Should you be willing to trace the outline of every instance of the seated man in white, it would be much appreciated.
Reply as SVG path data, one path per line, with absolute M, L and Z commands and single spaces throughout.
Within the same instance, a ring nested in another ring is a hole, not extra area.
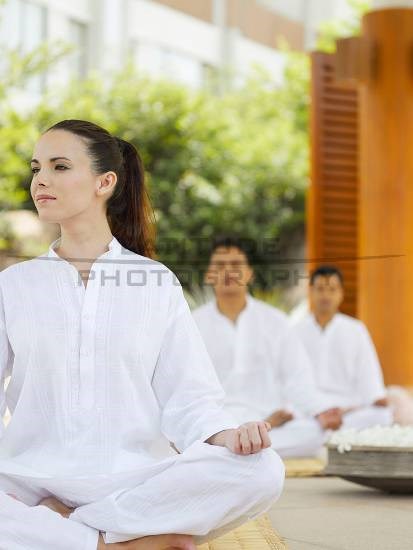
M 311 360 L 315 379 L 319 390 L 330 407 L 338 407 L 342 418 L 342 427 L 362 429 L 376 425 L 390 425 L 393 421 L 393 411 L 384 384 L 381 368 L 375 348 L 366 326 L 361 321 L 338 312 L 344 296 L 343 275 L 335 266 L 320 266 L 310 276 L 309 294 L 312 312 L 293 325 L 296 333 L 304 345 Z
M 276 308 L 252 297 L 248 292 L 248 285 L 253 279 L 253 270 L 248 259 L 248 253 L 240 240 L 228 237 L 215 240 L 204 282 L 214 287 L 215 299 L 195 309 L 193 313 L 226 395 L 226 406 L 238 420 L 254 418 L 269 421 L 273 429 L 269 432 L 273 448 L 283 457 L 315 456 L 321 450 L 325 437 L 325 429 L 339 427 L 340 421 L 336 411 L 327 411 L 318 395 L 309 361 L 304 348 L 289 325 L 287 315 Z

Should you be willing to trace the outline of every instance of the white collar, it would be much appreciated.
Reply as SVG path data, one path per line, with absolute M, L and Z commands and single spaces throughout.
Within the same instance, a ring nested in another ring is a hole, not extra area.
M 113 237 L 108 246 L 108 250 L 103 254 L 99 258 L 105 255 L 111 256 L 115 256 L 121 254 L 122 246 L 115 236 L 111 236 Z M 54 250 L 59 246 L 61 241 L 61 236 L 59 238 L 52 242 L 49 247 L 47 255 L 48 257 L 52 257 L 62 259 Z
M 321 327 L 317 321 L 315 316 L 313 312 L 309 312 L 309 317 L 314 326 L 323 334 L 324 334 L 329 331 L 334 327 L 340 317 L 340 313 L 338 311 L 327 324 L 324 328 Z
M 247 310 L 249 311 L 253 306 L 254 300 L 255 300 L 248 292 L 246 295 L 246 305 L 241 311 L 237 319 L 238 322 L 239 317 L 244 314 Z M 230 321 L 223 313 L 219 310 L 216 297 L 212 300 L 212 304 L 216 313 L 223 317 L 224 317 Z

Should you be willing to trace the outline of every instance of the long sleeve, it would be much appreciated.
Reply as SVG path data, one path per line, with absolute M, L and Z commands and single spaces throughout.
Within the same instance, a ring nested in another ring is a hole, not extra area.
M 3 418 L 6 411 L 5 391 L 4 390 L 5 378 L 10 374 L 13 360 L 13 353 L 7 336 L 5 316 L 2 291 L 0 286 L 0 439 L 4 431 L 4 425 Z
M 356 394 L 361 401 L 360 405 L 370 405 L 378 399 L 385 397 L 386 393 L 380 364 L 374 344 L 365 325 L 360 322 L 360 342 L 357 357 L 357 387 Z
M 218 379 L 198 328 L 193 318 L 180 286 L 176 284 L 172 287 L 167 326 L 152 381 L 152 386 L 162 411 L 161 422 L 162 433 L 181 451 L 199 439 L 204 441 L 220 431 L 237 427 L 237 423 L 223 407 L 225 395 L 224 391 Z
M 284 394 L 292 405 L 304 414 L 315 415 L 320 413 L 328 408 L 327 404 L 318 390 L 315 381 L 311 363 L 304 346 L 296 334 L 294 330 L 290 328 L 285 333 L 281 346 L 281 369 Z

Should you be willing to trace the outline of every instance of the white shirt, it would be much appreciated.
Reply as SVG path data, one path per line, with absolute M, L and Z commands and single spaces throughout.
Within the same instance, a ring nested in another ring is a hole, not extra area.
M 177 278 L 164 264 L 126 250 L 114 236 L 108 250 L 97 259 L 91 269 L 86 289 L 75 267 L 54 252 L 60 238 L 51 244 L 48 252 L 36 258 L 10 266 L 0 273 L 0 382 L 8 373 L 12 376 L 6 391 L 0 393 L 1 413 L 8 405 L 12 418 L 0 439 L 0 472 L 32 476 L 53 475 L 82 475 L 121 472 L 151 463 L 167 453 L 170 440 L 181 451 L 197 440 L 203 440 L 220 431 L 238 426 L 222 408 L 224 395 Z
M 304 345 L 311 360 L 318 388 L 328 400 L 331 407 L 336 406 L 346 407 L 371 405 L 376 400 L 386 396 L 381 369 L 375 348 L 366 326 L 361 321 L 340 313 L 336 314 L 323 330 L 311 313 L 295 325 L 294 329 Z
M 226 394 L 225 406 L 242 422 L 253 419 L 261 420 L 277 410 L 287 408 L 297 413 L 314 415 L 325 409 L 318 397 L 309 360 L 302 345 L 289 326 L 288 317 L 281 311 L 247 294 L 247 305 L 241 312 L 234 323 L 219 310 L 215 299 L 194 310 L 193 314 L 204 339 L 206 346 Z

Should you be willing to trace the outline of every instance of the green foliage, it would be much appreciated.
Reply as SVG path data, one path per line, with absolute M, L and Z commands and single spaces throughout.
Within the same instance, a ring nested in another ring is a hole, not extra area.
M 372 7 L 372 0 L 348 0 L 348 3 L 352 9 L 351 17 L 344 19 L 339 19 L 327 22 L 321 25 L 317 43 L 317 49 L 325 52 L 332 53 L 336 51 L 336 45 L 335 41 L 339 38 L 344 38 L 360 34 L 360 24 L 362 16 Z

